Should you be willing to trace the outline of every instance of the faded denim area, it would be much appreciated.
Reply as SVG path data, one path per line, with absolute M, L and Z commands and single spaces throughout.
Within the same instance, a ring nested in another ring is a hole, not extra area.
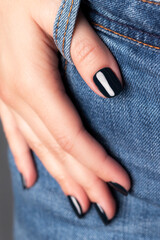
M 33 240 L 37 239 L 44 240 L 71 240 L 71 239 L 82 240 L 160 240 L 160 135 L 160 20 L 160 1 L 128 0 L 124 1 L 114 0 L 95 0 L 90 1 L 82 0 L 81 6 L 88 20 L 99 36 L 110 50 L 117 60 L 125 83 L 125 87 L 121 94 L 114 98 L 104 99 L 93 92 L 84 81 L 79 74 L 74 65 L 67 63 L 64 57 L 60 57 L 60 68 L 65 86 L 68 93 L 77 108 L 80 115 L 87 130 L 103 145 L 106 150 L 111 155 L 127 169 L 132 179 L 132 189 L 129 195 L 125 197 L 118 193 L 114 193 L 117 201 L 118 209 L 116 217 L 108 226 L 104 226 L 97 214 L 96 210 L 92 206 L 85 218 L 79 219 L 75 216 L 67 199 L 60 188 L 57 182 L 49 175 L 36 156 L 35 159 L 39 175 L 37 183 L 29 190 L 23 190 L 19 173 L 16 168 L 13 159 L 10 154 L 10 163 L 13 180 L 13 187 L 15 199 L 15 225 L 14 232 L 16 240 Z M 68 15 L 66 11 L 66 20 Z

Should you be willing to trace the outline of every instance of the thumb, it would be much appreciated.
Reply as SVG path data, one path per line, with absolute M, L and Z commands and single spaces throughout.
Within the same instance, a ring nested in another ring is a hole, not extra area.
M 103 97 L 107 97 L 111 98 L 117 95 L 122 91 L 123 87 L 122 79 L 118 65 L 115 59 L 112 54 L 96 33 L 87 20 L 84 16 L 81 10 L 78 15 L 73 34 L 71 45 L 71 55 L 73 62 L 81 76 L 91 89 L 97 94 Z
M 115 59 L 112 54 L 96 33 L 87 20 L 80 9 L 76 21 L 72 38 L 70 51 L 73 62 L 76 68 L 83 79 L 93 91 L 97 94 L 102 97 L 107 97 L 111 98 L 117 95 L 122 91 L 123 87 L 122 79 L 118 65 Z M 52 1 L 49 0 L 45 1 L 41 1 L 38 6 L 32 3 L 34 11 L 33 12 L 33 17 L 36 21 L 47 34 L 52 38 L 53 30 L 53 23 L 54 21 L 61 2 L 60 0 Z

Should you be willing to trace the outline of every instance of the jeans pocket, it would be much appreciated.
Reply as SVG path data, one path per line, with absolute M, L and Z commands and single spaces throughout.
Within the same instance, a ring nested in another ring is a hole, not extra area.
M 115 57 L 119 65 L 125 85 L 124 90 L 120 95 L 113 99 L 103 99 L 97 95 L 87 86 L 74 66 L 68 62 L 62 57 L 63 66 L 62 67 L 62 73 L 65 73 L 66 77 L 64 81 L 65 85 L 69 91 L 69 96 L 71 97 L 79 112 L 84 124 L 90 132 L 105 148 L 119 162 L 126 167 L 132 178 L 134 184 L 132 190 L 135 196 L 143 199 L 147 199 L 159 205 L 160 193 L 159 176 L 160 162 L 159 164 L 160 153 L 160 140 L 159 136 L 160 128 L 160 102 L 159 98 L 160 84 L 160 46 L 158 29 L 156 23 L 158 26 L 157 15 L 160 10 L 159 6 L 148 4 L 139 0 L 127 1 L 123 1 L 123 5 L 119 0 L 109 1 L 82 1 L 82 11 L 85 11 L 89 21 L 96 32 Z M 146 18 L 146 22 L 136 26 L 134 18 L 141 22 Z M 152 22 L 152 17 L 153 11 L 155 14 Z M 152 27 L 147 28 L 151 23 Z M 146 16 L 147 12 L 150 15 Z
M 159 1 L 137 0 L 129 1 L 131 0 L 118 1 L 120 0 L 108 0 L 104 1 L 100 0 L 96 1 L 90 0 L 82 0 L 81 6 L 83 11 L 91 24 L 97 29 L 99 29 L 104 32 L 108 31 L 122 37 L 134 42 L 143 46 L 149 47 L 159 51 L 160 49 L 160 23 L 159 19 L 160 13 L 160 3 Z
M 53 38 L 57 47 L 62 55 L 67 59 L 67 61 L 73 64 L 70 53 L 70 48 L 72 37 L 73 32 L 77 16 L 81 1 L 82 0 L 62 0 L 62 1 L 55 19 L 53 30 Z

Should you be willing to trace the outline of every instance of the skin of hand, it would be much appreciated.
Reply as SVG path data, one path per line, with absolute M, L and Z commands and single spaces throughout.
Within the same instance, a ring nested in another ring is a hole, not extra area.
M 102 208 L 106 214 L 108 219 L 112 219 L 116 211 L 116 206 L 115 201 L 106 182 L 113 182 L 119 184 L 129 192 L 131 185 L 130 179 L 127 173 L 105 150 L 85 129 L 76 109 L 65 91 L 58 68 L 58 61 L 57 50 L 52 37 L 53 25 L 61 0 L 37 0 L 33 1 L 29 0 L 0 0 L 0 100 L 0 114 L 4 130 L 18 169 L 23 176 L 25 180 L 26 187 L 29 188 L 34 184 L 37 178 L 37 174 L 30 151 L 31 148 L 34 151 L 50 174 L 57 180 L 66 196 L 74 196 L 80 204 L 83 213 L 87 212 L 91 202 L 98 203 Z M 100 96 L 104 97 L 95 84 L 93 80 L 93 75 L 100 69 L 104 67 L 110 67 L 123 85 L 121 75 L 116 61 L 111 53 L 89 24 L 80 10 L 76 23 L 71 44 L 71 56 L 78 71 L 84 80 L 93 91 Z

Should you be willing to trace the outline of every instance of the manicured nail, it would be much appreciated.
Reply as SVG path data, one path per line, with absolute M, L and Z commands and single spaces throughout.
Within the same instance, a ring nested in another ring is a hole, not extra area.
M 98 213 L 104 224 L 106 225 L 110 222 L 109 221 L 102 207 L 97 203 L 95 203 L 95 206 Z
M 74 211 L 79 218 L 82 218 L 84 214 L 83 215 L 82 209 L 78 201 L 75 197 L 71 196 L 68 196 L 69 201 Z
M 109 68 L 103 68 L 98 71 L 98 73 L 97 71 L 93 77 L 93 80 L 96 85 L 103 95 L 109 98 L 111 98 L 119 94 L 123 89 L 123 88 L 119 80 L 112 70 Z
M 27 188 L 26 181 L 23 175 L 20 173 L 22 185 L 24 190 L 25 189 Z
M 127 196 L 128 195 L 128 191 L 123 187 L 119 184 L 117 183 L 112 182 L 108 182 L 108 184 L 116 190 L 123 194 L 123 195 Z

